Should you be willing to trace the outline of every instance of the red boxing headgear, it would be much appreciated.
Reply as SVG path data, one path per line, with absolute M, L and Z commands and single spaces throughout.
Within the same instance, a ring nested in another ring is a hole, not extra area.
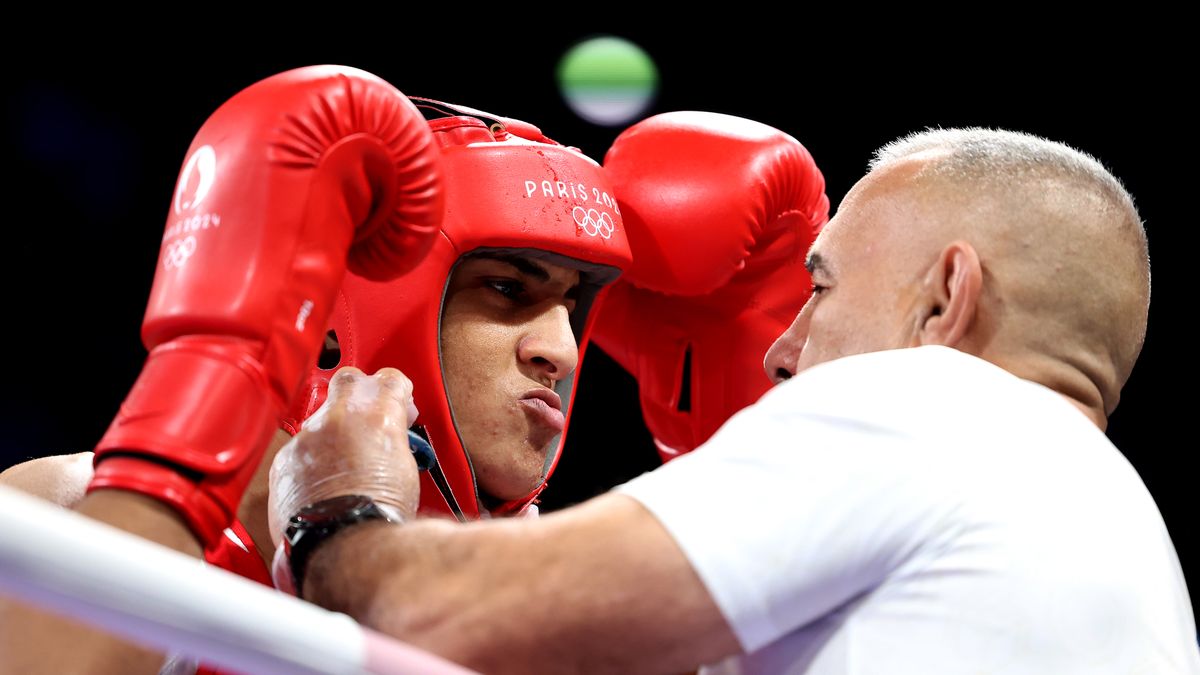
M 455 266 L 466 254 L 503 249 L 580 270 L 580 293 L 570 322 L 582 358 L 589 338 L 593 305 L 600 290 L 630 265 L 631 256 L 617 204 L 598 164 L 576 150 L 549 140 L 533 125 L 431 100 L 411 99 L 424 112 L 440 146 L 447 198 L 444 223 L 430 253 L 414 270 L 390 282 L 378 283 L 347 274 L 330 322 L 342 352 L 336 366 L 312 371 L 307 395 L 301 397 L 284 426 L 295 433 L 298 419 L 306 418 L 324 402 L 329 378 L 338 367 L 352 365 L 370 374 L 383 367 L 397 368 L 411 379 L 420 423 L 437 456 L 436 466 L 422 473 L 420 512 L 427 515 L 454 515 L 464 520 L 481 516 L 479 493 L 471 463 L 455 425 L 445 385 L 440 357 L 440 324 L 446 287 Z M 511 514 L 523 510 L 536 499 L 556 465 L 563 443 L 563 433 L 549 445 L 540 484 L 528 496 L 491 508 L 491 514 Z M 575 388 L 574 373 L 553 386 L 563 401 L 568 426 Z

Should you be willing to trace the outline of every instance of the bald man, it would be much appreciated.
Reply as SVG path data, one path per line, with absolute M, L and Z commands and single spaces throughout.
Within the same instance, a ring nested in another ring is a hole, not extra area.
M 809 257 L 815 295 L 768 353 L 764 364 L 779 386 L 730 421 L 703 447 L 594 500 L 536 521 L 487 522 L 458 527 L 436 522 L 352 524 L 321 543 L 308 559 L 304 597 L 485 672 L 678 672 L 708 663 L 707 672 L 800 673 L 1200 673 L 1192 610 L 1177 556 L 1156 506 L 1136 473 L 1102 432 L 1143 344 L 1150 282 L 1145 234 L 1129 194 L 1095 159 L 1060 144 L 1013 132 L 970 129 L 926 131 L 885 146 L 812 247 Z M 338 375 L 320 431 L 298 436 L 272 467 L 276 482 L 332 460 L 325 447 L 356 448 L 364 466 L 382 444 L 355 437 L 358 414 L 404 416 L 406 383 L 395 370 L 370 377 L 349 370 Z M 374 497 L 371 472 L 341 472 L 341 491 Z M 396 453 L 392 481 L 415 485 L 409 453 Z M 285 519 L 306 504 L 294 499 L 272 505 Z M 416 495 L 392 504 L 412 513 Z M 371 391 L 396 391 L 363 406 Z

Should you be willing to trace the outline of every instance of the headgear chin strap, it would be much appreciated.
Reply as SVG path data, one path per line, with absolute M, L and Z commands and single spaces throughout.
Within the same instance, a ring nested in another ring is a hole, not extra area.
M 554 469 L 562 448 L 562 433 L 549 446 L 540 483 L 527 496 L 484 510 L 468 454 L 455 426 L 442 371 L 456 364 L 441 364 L 439 326 L 446 289 L 453 268 L 465 255 L 499 250 L 525 255 L 580 270 L 580 295 L 570 323 L 582 357 L 591 331 L 592 307 L 602 288 L 627 268 L 632 259 L 616 201 L 599 165 L 579 152 L 548 139 L 534 125 L 432 100 L 413 98 L 428 120 L 440 147 L 447 196 L 445 218 L 430 254 L 412 271 L 390 282 L 378 283 L 347 274 L 329 325 L 338 338 L 341 355 L 336 367 L 313 370 L 306 392 L 283 425 L 291 431 L 324 402 L 329 378 L 338 367 L 352 365 L 370 374 L 383 367 L 396 367 L 412 380 L 422 428 L 437 460 L 422 476 L 420 512 L 426 515 L 453 515 L 461 519 L 477 519 L 485 512 L 495 515 L 519 513 L 536 500 Z M 556 382 L 568 425 L 575 391 L 575 375 Z

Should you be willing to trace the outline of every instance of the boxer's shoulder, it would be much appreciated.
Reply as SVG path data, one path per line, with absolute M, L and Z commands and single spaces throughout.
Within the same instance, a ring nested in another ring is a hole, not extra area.
M 49 456 L 33 459 L 11 467 L 0 473 L 0 484 L 17 489 L 68 508 L 74 507 L 83 498 L 92 475 L 93 452 L 82 452 L 73 454 Z

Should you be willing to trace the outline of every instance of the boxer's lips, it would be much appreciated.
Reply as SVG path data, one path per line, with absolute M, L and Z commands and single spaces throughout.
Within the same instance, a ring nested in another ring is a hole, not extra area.
M 540 424 L 551 429 L 557 433 L 562 431 L 565 425 L 565 418 L 561 410 L 561 398 L 552 390 L 545 388 L 540 388 L 526 392 L 518 401 L 527 412 Z

